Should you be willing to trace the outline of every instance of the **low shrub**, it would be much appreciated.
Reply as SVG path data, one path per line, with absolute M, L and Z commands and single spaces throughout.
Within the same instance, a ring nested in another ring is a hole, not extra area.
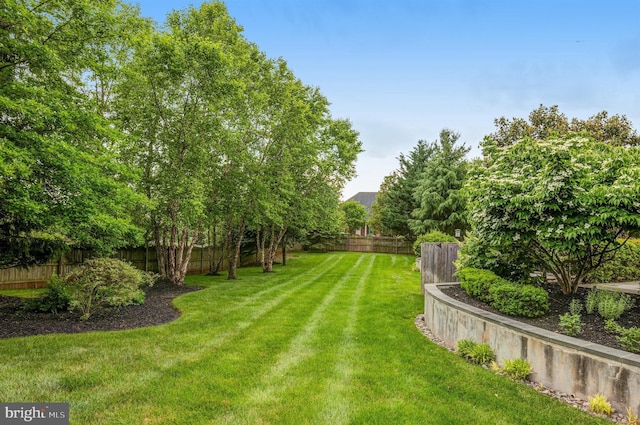
M 59 312 L 69 310 L 70 297 L 68 288 L 64 280 L 57 275 L 53 275 L 47 282 L 47 290 L 41 295 L 35 298 L 30 299 L 25 303 L 24 308 L 27 311 L 52 313 L 56 314 Z
M 470 357 L 470 361 L 475 364 L 482 365 L 487 365 L 496 359 L 496 356 L 492 349 L 488 344 L 484 343 L 480 343 L 475 345 L 471 350 Z
M 597 394 L 596 395 L 588 397 L 589 401 L 589 410 L 594 413 L 598 414 L 602 414 L 609 415 L 612 413 L 612 409 L 611 405 L 603 394 Z
M 490 302 L 492 306 L 503 313 L 514 316 L 533 317 L 538 317 L 546 314 L 549 309 L 548 294 L 544 289 L 530 285 L 523 285 L 507 282 L 489 287 Z
M 569 305 L 569 313 L 573 315 L 579 315 L 581 314 L 583 310 L 583 306 L 579 299 L 573 299 L 572 300 Z
M 605 322 L 605 330 L 615 335 L 617 340 L 618 340 L 623 348 L 627 351 L 635 353 L 640 353 L 640 328 L 636 327 L 625 328 L 617 323 L 612 319 L 610 319 Z
M 580 334 L 582 330 L 582 319 L 580 314 L 564 313 L 566 314 L 560 315 L 560 320 L 559 325 L 563 330 L 566 335 L 571 336 L 576 336 Z
M 535 268 L 530 260 L 525 254 L 523 250 L 499 250 L 487 243 L 483 238 L 479 238 L 471 231 L 465 235 L 465 239 L 458 253 L 458 259 L 455 266 L 460 269 L 468 267 L 480 269 L 490 270 L 499 276 L 507 280 L 527 283 L 531 283 L 540 279 L 534 277 Z
M 608 319 L 612 319 L 616 320 L 621 317 L 623 313 L 634 307 L 634 300 L 629 295 L 622 293 L 616 293 L 609 291 L 601 291 L 602 295 L 598 302 L 597 310 L 599 315 L 606 320 Z
M 471 354 L 474 348 L 477 344 L 473 340 L 469 339 L 464 339 L 457 342 L 456 354 L 468 360 L 471 360 Z
M 640 239 L 629 239 L 617 250 L 613 259 L 606 262 L 596 269 L 590 272 L 587 278 L 590 282 L 603 283 L 617 281 L 631 281 L 640 280 Z
M 151 286 L 157 277 L 134 268 L 131 264 L 112 258 L 97 258 L 88 260 L 83 264 L 75 269 L 64 278 L 70 297 L 69 309 L 82 312 L 82 319 L 87 319 L 95 309 L 106 305 L 116 307 L 134 304 L 141 304 L 144 300 L 144 293 L 140 288 L 146 286 Z
M 605 320 L 611 319 L 616 320 L 620 318 L 625 312 L 633 308 L 635 302 L 630 296 L 621 292 L 608 291 L 599 289 L 595 287 L 591 289 L 587 295 L 585 303 L 586 311 L 589 314 L 596 312 Z
M 585 301 L 585 310 L 587 314 L 592 314 L 596 312 L 599 298 L 599 294 L 600 290 L 596 287 L 593 287 L 587 294 Z
M 517 358 L 509 361 L 509 359 L 505 360 L 504 365 L 501 370 L 504 374 L 512 379 L 517 380 L 526 380 L 530 374 L 532 370 L 530 363 L 526 359 Z
M 489 291 L 492 286 L 507 283 L 507 281 L 488 270 L 465 267 L 456 271 L 456 275 L 460 280 L 460 285 L 468 295 L 486 302 L 491 301 L 490 291 Z
M 428 233 L 419 236 L 413 244 L 413 248 L 416 256 L 421 256 L 421 244 L 424 243 L 452 242 L 457 243 L 458 241 L 455 237 L 444 233 L 440 231 L 435 230 Z
M 625 350 L 634 353 L 640 353 L 640 328 L 636 327 L 631 327 L 629 328 L 625 328 L 621 331 L 619 336 L 616 337 L 617 339 Z

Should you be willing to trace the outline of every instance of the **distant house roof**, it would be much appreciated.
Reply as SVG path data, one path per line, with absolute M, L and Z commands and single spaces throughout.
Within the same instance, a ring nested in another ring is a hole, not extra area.
M 373 203 L 376 199 L 378 192 L 359 192 L 347 200 L 348 201 L 352 200 L 358 202 L 364 206 L 369 213 Z

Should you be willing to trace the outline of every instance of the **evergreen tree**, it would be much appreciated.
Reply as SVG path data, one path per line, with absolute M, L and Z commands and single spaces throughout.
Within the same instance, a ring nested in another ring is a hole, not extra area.
M 461 135 L 445 128 L 441 131 L 438 143 L 433 145 L 433 153 L 430 159 L 426 164 L 416 187 L 413 193 L 414 199 L 418 206 L 413 210 L 408 224 L 414 234 L 419 235 L 434 230 L 438 230 L 452 235 L 455 229 L 465 230 L 467 226 L 466 221 L 466 200 L 461 190 L 466 179 L 467 162 L 464 157 L 470 149 L 465 146 L 454 146 Z

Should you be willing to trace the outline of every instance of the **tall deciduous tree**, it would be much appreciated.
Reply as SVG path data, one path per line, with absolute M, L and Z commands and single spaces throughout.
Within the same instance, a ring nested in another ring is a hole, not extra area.
M 526 138 L 508 147 L 500 147 L 495 143 L 485 144 L 485 161 L 475 163 L 468 181 L 467 189 L 470 195 L 470 220 L 476 236 L 495 251 L 511 252 L 516 251 L 540 270 L 546 270 L 556 277 L 563 292 L 567 294 L 575 292 L 587 273 L 610 259 L 621 244 L 618 239 L 640 229 L 640 150 L 636 148 L 624 148 L 576 135 L 570 135 L 563 138 L 553 138 L 543 141 Z
M 226 93 L 233 93 L 236 89 L 232 63 L 247 44 L 240 36 L 240 30 L 221 3 L 204 3 L 198 10 L 191 8 L 171 13 L 167 18 L 166 31 L 151 33 L 147 40 L 142 40 L 127 72 L 127 79 L 120 87 L 120 101 L 119 118 L 136 143 L 131 145 L 130 159 L 144 171 L 141 188 L 153 202 L 150 220 L 158 256 L 159 271 L 176 285 L 183 283 L 192 249 L 205 228 L 207 203 L 211 200 L 211 186 L 216 184 L 225 155 L 230 151 L 226 144 L 233 142 L 223 130 L 222 116 L 228 104 Z
M 437 230 L 453 235 L 455 229 L 465 230 L 467 226 L 466 211 L 466 199 L 461 190 L 466 178 L 467 162 L 464 157 L 470 149 L 463 146 L 455 146 L 461 135 L 448 129 L 443 129 L 440 134 L 439 141 L 433 145 L 433 152 L 430 159 L 426 163 L 413 194 L 418 205 L 412 212 L 409 226 L 415 234 L 422 234 Z
M 132 224 L 130 213 L 139 200 L 127 184 L 132 171 L 121 165 L 110 148 L 114 141 L 125 137 L 109 125 L 94 98 L 87 93 L 87 77 L 106 69 L 106 63 L 113 59 L 111 46 L 127 42 L 127 36 L 116 30 L 125 21 L 132 23 L 139 19 L 132 8 L 116 0 L 92 1 L 88 0 L 62 1 L 5 0 L 0 17 L 0 252 L 0 264 L 4 266 L 23 265 L 46 261 L 58 251 L 70 244 L 92 248 L 98 253 L 108 253 L 120 246 L 137 243 L 141 230 Z
M 544 140 L 553 135 L 558 136 L 563 136 L 569 133 L 585 133 L 596 140 L 617 146 L 635 146 L 640 145 L 640 136 L 633 127 L 631 121 L 624 115 L 609 115 L 606 111 L 602 111 L 584 120 L 573 117 L 570 122 L 564 113 L 560 113 L 558 105 L 547 107 L 541 105 L 529 114 L 528 120 L 521 118 L 508 119 L 503 116 L 495 120 L 496 132 L 486 136 L 499 146 L 508 146 L 513 144 L 525 137 L 529 137 L 535 139 Z
M 354 235 L 356 231 L 362 227 L 366 224 L 367 212 L 365 206 L 356 201 L 350 200 L 342 203 L 340 206 L 343 216 L 344 223 L 348 229 L 350 234 Z

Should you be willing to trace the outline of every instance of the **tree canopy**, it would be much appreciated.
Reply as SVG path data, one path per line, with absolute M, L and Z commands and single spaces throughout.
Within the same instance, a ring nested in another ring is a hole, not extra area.
M 454 234 L 455 229 L 465 230 L 467 226 L 466 211 L 466 199 L 461 190 L 464 184 L 466 177 L 467 162 L 464 157 L 470 149 L 464 146 L 455 146 L 461 135 L 445 128 L 440 134 L 438 142 L 432 145 L 433 152 L 430 159 L 426 163 L 413 193 L 418 206 L 412 211 L 409 226 L 414 234 L 420 235 L 431 231 L 438 230 L 450 235 Z
M 438 140 L 430 143 L 421 139 L 408 155 L 399 154 L 399 168 L 385 178 L 380 188 L 378 196 L 372 207 L 372 219 L 375 226 L 386 232 L 407 237 L 413 241 L 420 235 L 435 229 L 453 234 L 455 228 L 466 229 L 465 211 L 466 207 L 465 199 L 460 190 L 464 182 L 466 173 L 466 155 L 469 150 L 466 146 L 455 146 L 460 135 L 452 130 L 443 129 Z
M 496 131 L 487 137 L 499 146 L 509 146 L 526 137 L 541 140 L 545 140 L 552 136 L 560 137 L 572 133 L 586 133 L 592 138 L 598 141 L 618 146 L 640 146 L 640 136 L 633 127 L 631 121 L 624 115 L 609 115 L 607 111 L 602 111 L 584 120 L 576 118 L 568 119 L 565 114 L 560 112 L 558 105 L 547 107 L 541 105 L 529 114 L 528 120 L 521 118 L 515 118 L 509 119 L 503 116 L 494 120 Z
M 358 202 L 353 200 L 349 200 L 342 203 L 340 206 L 341 211 L 343 215 L 343 221 L 351 235 L 355 234 L 355 232 L 366 224 L 367 215 L 367 211 L 365 206 Z
M 384 228 L 387 232 L 414 240 L 418 236 L 409 225 L 409 221 L 414 210 L 419 206 L 420 202 L 415 198 L 414 194 L 426 165 L 431 159 L 434 153 L 435 145 L 423 140 L 419 140 L 416 146 L 406 155 L 402 153 L 398 156 L 399 168 L 385 178 L 375 202 L 372 207 L 374 221 L 377 227 Z
M 111 146 L 113 141 L 123 139 L 124 135 L 108 123 L 89 87 L 96 75 L 107 73 L 111 64 L 104 60 L 108 51 L 121 42 L 120 28 L 126 23 L 132 31 L 140 21 L 132 7 L 117 1 L 55 1 L 7 0 L 3 5 L 0 21 L 0 200 L 0 266 L 27 265 L 46 261 L 70 245 L 92 248 L 96 253 L 108 253 L 119 246 L 141 243 L 142 230 L 132 222 L 132 213 L 144 199 L 131 190 L 130 183 L 136 176 L 136 170 L 124 166 Z
M 466 189 L 470 197 L 470 219 L 475 235 L 492 250 L 505 253 L 516 253 L 539 269 L 547 271 L 556 277 L 564 293 L 574 293 L 588 272 L 611 258 L 624 239 L 640 227 L 640 150 L 607 144 L 579 135 L 568 135 L 562 138 L 554 137 L 544 140 L 525 138 L 510 146 L 502 147 L 495 143 L 485 144 L 485 161 L 477 161 L 472 168 Z
M 139 10 L 118 0 L 45 1 L 7 0 L 0 21 L 0 266 L 26 265 L 47 260 L 69 246 L 88 247 L 101 256 L 123 246 L 151 242 L 158 251 L 159 272 L 175 283 L 182 283 L 192 249 L 213 226 L 224 236 L 229 249 L 230 278 L 234 278 L 242 237 L 247 228 L 258 236 L 259 245 L 271 255 L 289 227 L 304 230 L 336 225 L 340 190 L 354 174 L 354 162 L 363 148 L 349 120 L 332 118 L 328 101 L 316 87 L 308 86 L 296 78 L 283 59 L 270 59 L 244 36 L 222 2 L 215 1 L 171 12 L 162 28 L 139 16 Z

